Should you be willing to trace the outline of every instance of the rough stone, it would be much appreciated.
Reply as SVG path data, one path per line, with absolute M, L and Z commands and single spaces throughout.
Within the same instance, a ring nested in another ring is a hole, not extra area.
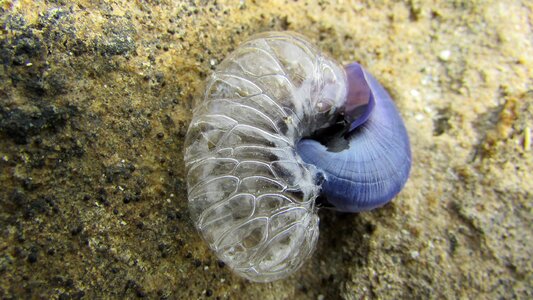
M 115 298 L 220 299 L 521 298 L 533 298 L 533 154 L 530 144 L 533 113 L 532 2 L 528 1 L 306 1 L 36 1 L 0 1 L 0 240 L 0 298 Z M 201 95 L 205 78 L 223 58 L 250 35 L 267 30 L 292 30 L 304 35 L 341 63 L 360 62 L 388 88 L 404 117 L 411 138 L 414 161 L 410 180 L 397 198 L 383 209 L 353 215 L 321 210 L 320 240 L 315 254 L 298 273 L 284 280 L 268 284 L 252 284 L 237 277 L 217 261 L 195 230 L 187 212 L 182 143 L 195 100 Z

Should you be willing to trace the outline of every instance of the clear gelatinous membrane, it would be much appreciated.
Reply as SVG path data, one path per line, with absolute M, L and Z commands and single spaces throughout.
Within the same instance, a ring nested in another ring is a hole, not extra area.
M 218 257 L 237 273 L 253 281 L 266 282 L 286 277 L 298 269 L 314 249 L 318 236 L 318 219 L 315 203 L 319 190 L 316 168 L 301 161 L 295 150 L 297 142 L 303 137 L 334 122 L 346 98 L 346 77 L 341 67 L 323 55 L 299 35 L 292 33 L 265 33 L 254 37 L 241 45 L 224 60 L 208 80 L 203 100 L 195 107 L 193 118 L 187 134 L 185 156 L 190 212 L 198 228 Z

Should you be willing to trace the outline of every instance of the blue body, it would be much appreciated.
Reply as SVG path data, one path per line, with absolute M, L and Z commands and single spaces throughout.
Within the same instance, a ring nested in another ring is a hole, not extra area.
M 363 76 L 348 77 L 349 85 L 367 86 L 370 90 L 370 111 L 362 116 L 365 120 L 351 118 L 351 131 L 346 138 L 347 145 L 345 149 L 340 151 L 332 151 L 317 141 L 310 139 L 302 139 L 297 146 L 297 151 L 305 162 L 314 165 L 323 173 L 325 180 L 322 186 L 322 192 L 330 203 L 339 211 L 356 212 L 369 210 L 382 206 L 391 200 L 403 187 L 409 175 L 411 164 L 411 155 L 409 139 L 402 119 L 400 115 L 386 90 L 373 77 L 357 64 L 353 64 L 347 67 L 360 72 Z M 337 139 L 345 139 L 341 136 Z

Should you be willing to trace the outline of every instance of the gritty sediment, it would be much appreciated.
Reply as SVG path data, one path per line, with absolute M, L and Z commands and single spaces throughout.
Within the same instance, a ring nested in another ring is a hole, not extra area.
M 292 2 L 172 1 L 94 3 L 90 1 L 34 3 L 30 1 L 0 1 L 0 212 L 0 297 L 5 298 L 160 298 L 267 299 L 452 298 L 531 298 L 533 289 L 532 240 L 533 154 L 530 141 L 533 116 L 533 61 L 526 53 L 532 53 L 531 4 L 526 1 L 472 1 L 432 3 L 420 1 L 341 4 Z M 316 251 L 300 271 L 285 280 L 267 284 L 252 284 L 234 275 L 223 262 L 218 261 L 195 230 L 187 210 L 183 144 L 194 101 L 201 95 L 206 76 L 241 42 L 253 34 L 270 30 L 292 30 L 304 35 L 335 60 L 345 63 L 359 61 L 388 88 L 406 122 L 413 150 L 412 174 L 404 190 L 385 208 L 362 214 L 341 214 L 326 210 L 320 211 L 320 235 Z

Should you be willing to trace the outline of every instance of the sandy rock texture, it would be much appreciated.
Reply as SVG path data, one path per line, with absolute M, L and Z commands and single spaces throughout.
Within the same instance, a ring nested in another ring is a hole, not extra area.
M 532 1 L 416 1 L 170 1 L 57 1 L 0 0 L 0 201 L 0 298 L 5 299 L 31 298 L 42 299 L 148 298 L 175 299 L 260 299 L 487 298 L 533 298 L 533 156 L 531 132 L 533 128 L 533 9 Z M 287 279 L 269 284 L 252 284 L 234 275 L 212 254 L 196 232 L 188 215 L 183 162 L 183 142 L 195 97 L 200 96 L 206 75 L 235 47 L 252 34 L 269 30 L 293 30 L 306 36 L 339 62 L 359 61 L 388 88 L 404 117 L 411 138 L 414 162 L 411 177 L 403 191 L 390 205 L 369 213 L 349 214 L 321 211 L 320 240 L 316 252 L 301 271 Z

